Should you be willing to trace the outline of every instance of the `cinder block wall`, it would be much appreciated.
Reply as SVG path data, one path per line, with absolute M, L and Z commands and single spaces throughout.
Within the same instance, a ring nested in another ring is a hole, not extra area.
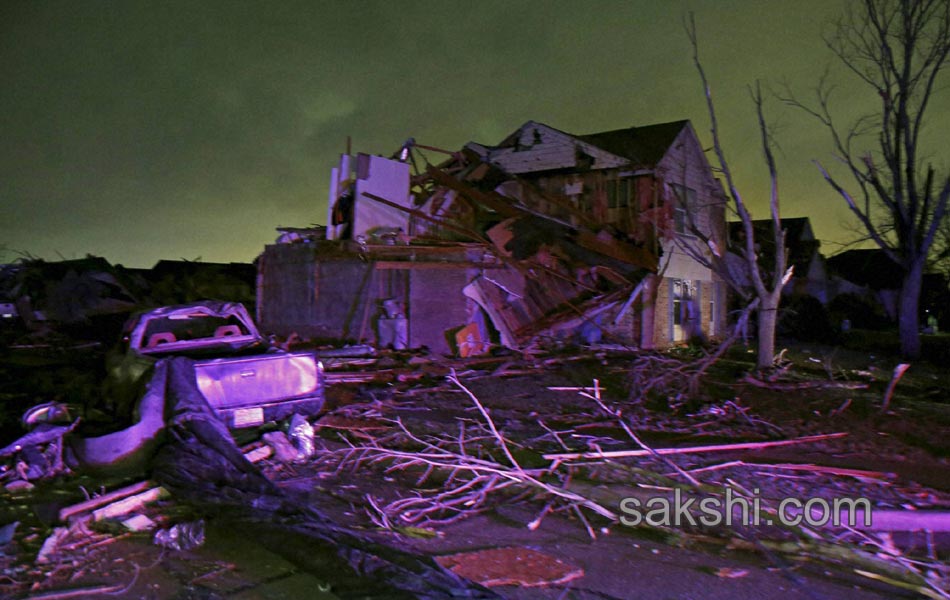
M 425 346 L 434 354 L 452 355 L 453 350 L 446 336 L 446 332 L 457 327 L 462 327 L 468 323 L 470 315 L 467 306 L 467 300 L 461 291 L 472 277 L 466 268 L 460 267 L 456 269 L 414 269 L 410 271 L 409 300 L 408 314 L 409 318 L 409 346 L 415 348 Z

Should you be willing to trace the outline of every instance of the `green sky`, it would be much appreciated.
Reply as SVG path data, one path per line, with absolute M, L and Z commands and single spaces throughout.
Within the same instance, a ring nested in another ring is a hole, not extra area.
M 804 96 L 831 60 L 820 35 L 842 7 L 834 1 L 420 2 L 236 2 L 212 0 L 181 2 L 53 2 L 9 0 L 0 4 L 0 243 L 7 250 L 0 259 L 13 260 L 18 250 L 49 259 L 97 254 L 129 266 L 148 266 L 162 257 L 249 262 L 275 237 L 276 226 L 301 226 L 324 222 L 328 175 L 349 135 L 355 151 L 391 154 L 410 136 L 420 143 L 454 149 L 471 140 L 494 144 L 529 118 L 577 134 L 689 118 L 706 144 L 710 142 L 705 107 L 681 21 L 685 11 L 695 10 L 704 60 L 717 99 L 727 154 L 755 216 L 765 216 L 766 180 L 747 85 L 759 79 L 775 86 L 786 80 Z M 778 142 L 784 215 L 810 217 L 829 254 L 848 236 L 848 211 L 821 180 L 810 160 L 832 160 L 826 134 L 803 115 L 772 101 L 767 109 Z M 835 68 L 837 105 L 845 116 L 866 102 L 855 81 Z M 933 130 L 947 129 L 950 104 L 944 95 L 933 104 Z M 945 168 L 948 155 L 937 152 L 933 161 Z

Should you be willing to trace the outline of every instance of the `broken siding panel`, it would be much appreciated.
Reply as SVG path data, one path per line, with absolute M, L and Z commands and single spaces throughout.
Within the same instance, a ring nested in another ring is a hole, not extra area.
M 472 300 L 483 309 L 500 335 L 502 345 L 511 348 L 518 348 L 521 342 L 516 338 L 515 331 L 520 328 L 522 321 L 513 311 L 508 299 L 512 295 L 517 294 L 507 286 L 519 289 L 517 275 L 514 271 L 503 271 L 496 275 L 500 279 L 504 279 L 504 284 L 499 283 L 496 279 L 490 279 L 483 277 L 476 278 L 462 290 L 464 295 Z
M 381 197 L 407 209 L 411 208 L 409 179 L 410 173 L 408 164 L 382 157 L 359 154 L 358 163 L 352 237 L 355 238 L 379 227 L 392 227 L 407 232 L 409 228 L 409 213 L 373 200 L 366 194 L 371 194 Z
M 513 149 L 502 149 L 492 153 L 491 158 L 492 162 L 512 174 L 516 174 L 575 167 L 576 159 L 573 146 L 568 144 L 562 146 L 538 147 L 527 150 L 517 151 Z

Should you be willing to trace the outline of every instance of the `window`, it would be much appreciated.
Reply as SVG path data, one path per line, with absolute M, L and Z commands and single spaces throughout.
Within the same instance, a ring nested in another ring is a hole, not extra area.
M 635 191 L 633 179 L 620 179 L 618 180 L 612 180 L 607 182 L 607 189 L 608 209 L 627 208 L 632 204 L 631 200 L 635 197 Z
M 696 201 L 696 193 L 693 189 L 677 184 L 672 184 L 672 188 L 676 198 L 673 210 L 674 226 L 676 232 L 682 234 L 689 234 L 690 223 L 689 220 L 689 215 L 695 217 Z
M 670 279 L 670 328 L 669 332 L 671 341 L 683 341 L 697 335 L 700 323 L 698 309 L 700 302 L 698 295 L 698 281 L 679 279 Z

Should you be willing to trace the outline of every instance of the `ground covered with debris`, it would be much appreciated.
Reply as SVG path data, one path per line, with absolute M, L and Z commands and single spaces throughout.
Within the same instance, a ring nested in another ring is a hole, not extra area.
M 712 362 L 698 347 L 653 355 L 603 347 L 448 361 L 404 353 L 332 363 L 325 413 L 310 420 L 313 448 L 299 442 L 306 427 L 278 424 L 234 433 L 234 443 L 221 451 L 242 476 L 189 490 L 187 469 L 161 467 L 162 455 L 174 465 L 192 464 L 173 453 L 195 445 L 167 446 L 150 473 L 111 477 L 69 472 L 28 481 L 16 455 L 7 456 L 0 510 L 0 595 L 19 598 L 115 597 L 119 598 L 448 597 L 452 592 L 473 597 L 539 598 L 946 597 L 950 551 L 949 376 L 938 368 L 916 363 L 894 384 L 896 359 L 795 344 L 774 373 L 753 375 L 753 357 L 740 346 Z M 96 389 L 82 365 L 4 363 L 1 394 L 9 408 Z M 784 498 L 868 499 L 874 527 L 764 524 Z M 632 507 L 660 507 L 677 497 L 722 500 L 727 492 L 759 501 L 759 525 L 713 519 L 664 523 L 662 511 L 636 513 Z M 19 436 L 13 408 L 4 418 L 2 446 Z M 402 576 L 434 584 L 413 589 L 390 580 Z M 206 434 L 194 427 L 173 430 L 179 436 Z

